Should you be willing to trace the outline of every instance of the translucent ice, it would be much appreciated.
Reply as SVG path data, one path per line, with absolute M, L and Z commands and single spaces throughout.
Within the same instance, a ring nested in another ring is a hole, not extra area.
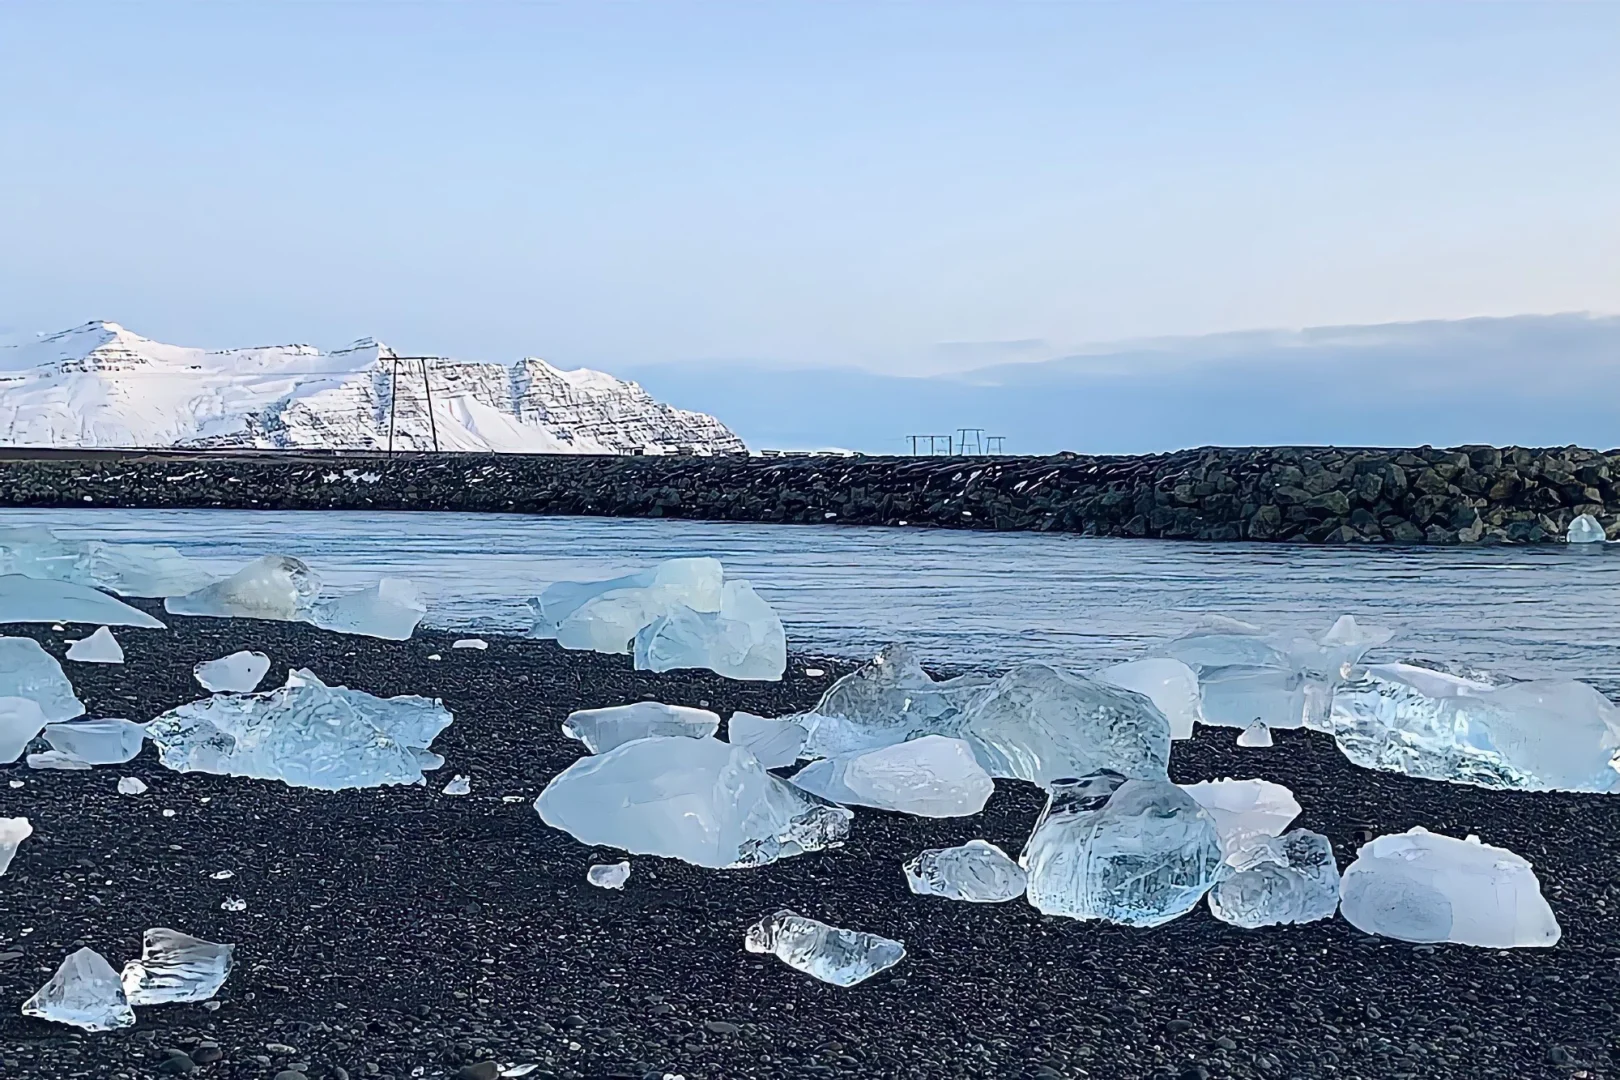
M 125 719 L 108 718 L 48 724 L 44 729 L 44 736 L 53 748 L 93 765 L 117 764 L 129 761 L 139 754 L 146 734 L 144 726 Z
M 1273 739 L 1269 728 L 1262 722 L 1257 720 L 1242 731 L 1235 742 L 1239 747 L 1257 748 L 1272 747 Z
M 1291 658 L 1303 676 L 1304 710 L 1305 727 L 1331 732 L 1330 710 L 1333 693 L 1369 649 L 1387 642 L 1394 635 L 1390 629 L 1360 625 L 1352 615 L 1342 615 L 1328 631 L 1315 640 L 1300 638 L 1295 640 L 1290 650 Z
M 56 750 L 49 750 L 35 753 L 29 753 L 26 758 L 28 768 L 38 770 L 88 771 L 92 768 L 91 764 L 71 754 Z
M 1363 846 L 1341 879 L 1341 910 L 1345 918 L 1363 932 L 1414 942 L 1433 943 L 1448 942 L 1494 948 L 1552 946 L 1562 935 L 1555 916 L 1541 894 L 1539 883 L 1528 861 L 1508 850 L 1480 843 L 1476 836 L 1463 841 L 1415 828 L 1406 833 L 1382 836 Z
M 957 847 L 926 850 L 906 863 L 903 868 L 911 893 L 979 903 L 998 903 L 1014 899 L 1023 894 L 1026 884 L 1025 871 L 998 847 L 983 840 L 975 839 Z
M 634 662 L 636 669 L 660 672 L 678 669 L 703 668 L 736 680 L 780 681 L 786 665 L 786 638 L 780 617 L 744 580 L 725 581 L 718 612 L 699 611 L 684 605 L 675 606 L 645 626 L 634 637 Z
M 867 806 L 926 817 L 956 817 L 979 813 L 994 791 L 994 783 L 975 758 L 973 748 L 963 741 L 933 734 L 899 744 L 811 762 L 791 778 L 796 786 L 839 804 Z
M 630 875 L 631 868 L 628 860 L 612 864 L 597 864 L 590 867 L 587 874 L 589 884 L 602 888 L 617 890 L 623 888 Z
M 706 738 L 715 735 L 720 723 L 719 715 L 708 710 L 641 700 L 633 704 L 572 712 L 565 720 L 562 730 L 564 735 L 580 742 L 593 754 L 605 752 L 632 740 L 654 736 L 669 737 Z
M 453 718 L 440 702 L 416 696 L 381 698 L 343 687 L 328 687 L 308 670 L 292 671 L 284 687 L 260 694 L 223 694 L 172 709 L 147 724 L 147 734 L 158 747 L 160 762 L 171 769 L 281 780 L 290 785 L 330 790 L 425 782 L 417 750 L 425 750 Z
M 482 651 L 488 649 L 488 642 L 479 638 L 464 638 L 455 640 L 452 645 L 452 649 L 468 649 Z
M 974 673 L 943 681 L 932 680 L 908 646 L 897 643 L 885 647 L 872 662 L 837 680 L 803 721 L 809 732 L 803 752 L 807 757 L 822 757 L 888 745 L 929 734 L 955 734 L 964 725 L 967 712 L 991 692 L 995 679 Z
M 815 799 L 766 771 L 749 751 L 711 738 L 651 738 L 629 742 L 601 754 L 582 758 L 554 778 L 534 803 L 545 824 L 569 833 L 582 843 L 620 848 L 632 853 L 674 857 L 696 865 L 719 868 L 762 865 L 783 857 L 836 845 L 847 836 L 852 812 Z
M 1258 719 L 1271 727 L 1300 727 L 1304 716 L 1304 679 L 1287 654 L 1255 628 L 1224 620 L 1169 641 L 1152 650 L 1153 655 L 1180 660 L 1194 672 L 1199 683 L 1201 721 L 1210 725 L 1246 727 Z
M 613 653 L 629 653 L 638 631 L 679 605 L 701 612 L 717 612 L 720 608 L 724 574 L 720 561 L 710 558 L 669 559 L 650 570 L 618 578 L 594 582 L 558 582 L 547 587 L 538 598 L 528 601 L 535 614 L 531 637 L 555 638 L 562 647 Z
M 170 546 L 60 540 L 45 528 L 0 529 L 0 573 L 70 581 L 126 596 L 159 597 L 178 594 L 204 587 L 214 578 L 198 564 Z
M 1169 781 L 1128 779 L 1114 772 L 1067 780 L 1050 784 L 1048 802 L 1019 860 L 1028 877 L 1026 897 L 1041 912 L 1087 920 L 1099 919 L 1136 926 L 1158 926 L 1190 911 L 1214 883 L 1222 859 L 1217 835 L 1209 817 L 1190 796 Z
M 414 585 L 408 580 L 385 578 L 369 587 L 356 592 L 317 601 L 309 608 L 308 621 L 320 628 L 341 633 L 392 640 L 408 640 L 427 610 Z
M 19 698 L 31 700 L 36 703 L 46 722 L 66 720 L 83 714 L 84 706 L 75 695 L 72 687 L 59 662 L 31 638 L 0 637 L 0 698 Z M 3 709 L 0 709 L 0 733 L 8 727 Z M 14 760 L 15 754 L 10 759 L 0 756 L 0 760 Z
M 225 981 L 232 967 L 234 946 L 209 942 L 168 928 L 151 928 L 144 933 L 141 959 L 127 962 L 121 976 L 121 983 L 129 1004 L 142 1006 L 181 1002 L 205 1001 L 213 997 Z
M 128 1002 L 118 974 L 100 954 L 86 946 L 67 956 L 51 979 L 22 1005 L 23 1015 L 77 1027 L 90 1031 L 107 1031 L 134 1025 L 136 1017 Z
M 797 761 L 808 734 L 803 725 L 792 719 L 768 719 L 741 710 L 732 714 L 728 724 L 728 741 L 734 745 L 745 746 L 766 769 L 790 766 Z
M 89 636 L 71 643 L 66 652 L 66 658 L 73 661 L 91 663 L 120 664 L 124 662 L 124 651 L 113 635 L 109 627 L 102 626 Z
M 37 702 L 29 698 L 0 697 L 0 763 L 14 762 L 45 726 L 46 718 Z
M 194 679 L 207 690 L 244 693 L 254 691 L 270 668 L 270 659 L 265 653 L 252 651 L 239 651 L 222 658 L 200 662 L 193 669 Z
M 201 616 L 253 618 L 281 621 L 298 621 L 306 618 L 320 590 L 320 578 L 303 561 L 289 556 L 266 555 L 247 564 L 230 577 L 184 595 L 165 599 L 165 610 L 173 614 Z
M 146 792 L 149 786 L 137 777 L 122 777 L 117 784 L 117 792 L 122 795 L 138 795 Z
M 1566 541 L 1570 544 L 1582 544 L 1603 543 L 1606 538 L 1605 531 L 1601 523 L 1593 515 L 1583 513 L 1572 520 L 1566 534 Z
M 31 835 L 33 830 L 29 819 L 25 817 L 0 818 L 0 875 L 4 874 L 13 860 L 21 843 Z
M 463 796 L 471 793 L 470 779 L 467 775 L 457 774 L 444 787 L 440 793 L 450 796 Z
M 0 623 L 73 623 L 110 626 L 130 626 L 162 629 L 165 625 L 154 617 L 115 598 L 88 586 L 65 581 L 34 578 L 13 574 L 0 577 Z
M 821 981 L 844 987 L 854 985 L 898 963 L 905 955 L 904 944 L 872 934 L 837 928 L 784 909 L 764 918 L 749 928 L 745 940 L 747 952 L 773 954 L 784 963 Z
M 1188 795 L 1205 810 L 1214 825 L 1223 853 L 1229 862 L 1234 861 L 1237 854 L 1259 839 L 1280 836 L 1302 810 L 1290 789 L 1282 785 L 1259 779 L 1240 780 L 1223 779 L 1180 786 Z
M 1322 834 L 1296 829 L 1282 836 L 1257 838 L 1228 862 L 1209 895 L 1209 907 L 1216 918 L 1247 929 L 1269 925 L 1311 922 L 1332 917 L 1339 903 L 1339 875 L 1331 844 Z
M 1149 658 L 1109 666 L 1093 673 L 1092 678 L 1100 682 L 1142 694 L 1151 700 L 1169 722 L 1172 740 L 1188 739 L 1193 736 L 1195 724 L 1201 720 L 1198 680 L 1191 668 L 1179 660 L 1168 658 Z

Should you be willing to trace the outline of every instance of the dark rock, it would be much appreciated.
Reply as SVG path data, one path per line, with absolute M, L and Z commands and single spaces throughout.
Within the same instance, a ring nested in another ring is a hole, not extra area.
M 474 1064 L 462 1065 L 455 1074 L 456 1080 L 496 1080 L 499 1073 L 499 1067 L 496 1061 L 486 1060 Z
M 197 1068 L 197 1064 L 192 1057 L 182 1051 L 173 1051 L 159 1064 L 157 1072 L 167 1075 L 183 1075 L 193 1073 Z

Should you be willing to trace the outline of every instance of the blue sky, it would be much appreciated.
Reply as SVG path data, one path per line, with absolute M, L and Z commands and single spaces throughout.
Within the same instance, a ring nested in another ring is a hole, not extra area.
M 0 167 L 0 331 L 54 330 L 98 316 L 168 341 L 216 346 L 302 340 L 330 346 L 370 333 L 403 349 L 499 360 L 529 354 L 611 370 L 680 360 L 865 367 L 891 374 L 1060 354 L 1079 343 L 1230 330 L 1620 308 L 1620 5 L 1326 5 L 778 4 L 9 4 L 0 6 Z

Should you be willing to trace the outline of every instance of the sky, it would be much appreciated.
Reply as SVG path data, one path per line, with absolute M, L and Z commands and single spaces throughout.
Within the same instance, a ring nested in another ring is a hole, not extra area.
M 1249 329 L 1620 309 L 1620 4 L 809 4 L 684 3 L 0 4 L 0 101 L 0 161 L 0 332 L 49 331 L 104 317 L 160 340 L 207 347 L 305 341 L 329 347 L 372 334 L 402 350 L 505 361 L 524 354 L 607 369 L 687 362 L 865 368 L 893 376 L 1056 356 L 1085 343 Z

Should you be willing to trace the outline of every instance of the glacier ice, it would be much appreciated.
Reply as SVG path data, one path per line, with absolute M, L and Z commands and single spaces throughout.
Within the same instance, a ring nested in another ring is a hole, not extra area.
M 1447 942 L 1493 948 L 1552 946 L 1562 933 L 1529 862 L 1509 850 L 1480 843 L 1477 837 L 1460 840 L 1416 827 L 1405 833 L 1381 836 L 1362 847 L 1340 881 L 1340 909 L 1345 918 L 1363 932 L 1426 944 Z
M 470 776 L 462 774 L 457 774 L 441 789 L 441 794 L 449 796 L 462 796 L 471 794 Z
M 300 621 L 307 618 L 320 590 L 320 577 L 301 560 L 289 556 L 265 555 L 249 563 L 227 578 L 186 594 L 165 598 L 164 609 L 171 614 L 217 617 L 254 618 L 279 621 Z
M 482 651 L 488 649 L 488 642 L 480 638 L 464 638 L 455 640 L 452 644 L 452 649 L 466 649 Z
M 90 541 L 74 542 L 60 539 L 45 527 L 0 528 L 0 574 L 15 574 L 73 582 L 125 596 L 160 597 L 187 592 L 206 586 L 215 578 L 199 565 L 171 546 Z
M 1195 724 L 1201 720 L 1198 679 L 1190 667 L 1181 661 L 1170 658 L 1147 658 L 1109 666 L 1092 673 L 1092 678 L 1099 682 L 1139 693 L 1149 698 L 1169 722 L 1172 740 L 1192 739 Z
M 803 725 L 791 718 L 771 719 L 742 711 L 735 711 L 728 722 L 728 740 L 731 744 L 746 747 L 766 769 L 790 766 L 798 760 L 808 734 Z
M 1280 836 L 1302 810 L 1291 790 L 1280 784 L 1258 779 L 1238 780 L 1228 779 L 1181 785 L 1182 790 L 1205 810 L 1214 826 L 1223 854 L 1229 862 L 1247 847 L 1263 838 Z
M 408 640 L 427 610 L 412 582 L 402 579 L 384 578 L 365 589 L 331 598 L 316 600 L 309 608 L 307 621 L 319 628 L 340 633 L 392 640 Z
M 1311 922 L 1332 917 L 1338 905 L 1340 878 L 1331 843 L 1323 835 L 1300 829 L 1280 836 L 1258 837 L 1227 861 L 1209 895 L 1210 912 L 1219 920 L 1247 929 L 1270 925 Z
M 744 947 L 751 953 L 771 954 L 789 966 L 824 982 L 843 987 L 855 985 L 897 964 L 906 955 L 903 943 L 873 934 L 842 929 L 783 909 L 763 918 L 748 929 Z
M 1049 785 L 1048 801 L 1018 861 L 1026 873 L 1028 903 L 1047 914 L 1149 927 L 1163 924 L 1191 910 L 1214 884 L 1222 859 L 1217 833 L 1207 813 L 1184 791 L 1169 781 L 1130 779 L 1116 773 L 1102 773 L 1084 778 L 1059 780 Z
M 715 712 L 704 709 L 664 704 L 656 701 L 641 701 L 626 705 L 575 711 L 565 719 L 562 730 L 564 735 L 582 743 L 590 753 L 595 754 L 611 750 L 632 740 L 650 737 L 674 737 L 705 738 L 715 735 L 721 719 Z
M 46 722 L 67 720 L 83 714 L 85 707 L 75 695 L 71 684 L 58 661 L 31 638 L 13 637 L 0 637 L 0 698 L 20 698 L 35 701 Z M 0 719 L 0 731 L 9 726 Z
M 746 580 L 728 580 L 723 585 L 720 609 L 715 612 L 699 611 L 683 605 L 672 608 L 639 630 L 634 641 L 634 664 L 637 670 L 663 671 L 697 668 L 708 669 L 731 679 L 755 681 L 779 681 L 786 668 L 786 635 L 779 616 Z
M 36 770 L 88 771 L 92 768 L 91 764 L 71 754 L 56 750 L 47 750 L 42 752 L 30 753 L 26 756 L 27 767 Z
M 1606 540 L 1605 530 L 1597 518 L 1588 513 L 1583 513 L 1573 519 L 1567 529 L 1566 540 L 1568 544 L 1592 544 L 1601 543 Z
M 707 558 L 668 559 L 652 569 L 605 581 L 554 583 L 528 602 L 535 615 L 530 637 L 555 639 L 565 648 L 613 653 L 630 653 L 637 632 L 678 605 L 702 612 L 716 612 L 720 610 L 724 573 L 719 559 Z
M 149 787 L 140 779 L 136 777 L 123 777 L 117 783 L 116 790 L 121 795 L 139 795 L 145 793 Z
M 762 865 L 783 857 L 836 845 L 847 836 L 852 815 L 847 809 L 823 803 L 767 772 L 748 750 L 709 738 L 652 738 L 631 741 L 601 754 L 583 757 L 552 779 L 533 805 L 544 822 L 586 844 L 614 847 L 636 854 L 668 856 L 701 866 L 723 868 Z
M 927 817 L 957 817 L 979 813 L 994 791 L 993 781 L 976 759 L 972 748 L 964 741 L 934 734 L 902 743 L 819 760 L 807 764 L 791 778 L 793 784 L 827 800 L 846 805 L 860 805 Z
M 591 885 L 601 888 L 615 890 L 622 889 L 630 876 L 631 868 L 629 861 L 621 861 L 613 864 L 595 864 L 588 869 L 587 880 Z
M 254 691 L 270 668 L 270 658 L 262 652 L 244 650 L 213 660 L 199 662 L 193 669 L 194 679 L 207 690 L 244 693 Z
M 1241 732 L 1236 741 L 1237 746 L 1249 748 L 1264 748 L 1273 746 L 1273 738 L 1269 729 L 1262 721 L 1256 720 Z
M 1333 693 L 1367 651 L 1393 638 L 1393 631 L 1383 627 L 1362 626 L 1352 615 L 1342 615 L 1328 631 L 1315 640 L 1296 638 L 1290 650 L 1292 661 L 1303 675 L 1304 723 L 1306 727 L 1322 731 L 1331 731 L 1330 711 Z
M 109 626 L 127 626 L 162 629 L 166 625 L 152 616 L 115 598 L 88 586 L 62 580 L 35 578 L 12 574 L 0 577 L 0 623 L 73 623 Z
M 0 697 L 0 763 L 14 762 L 46 725 L 46 718 L 37 702 L 28 698 Z
M 1014 899 L 1023 894 L 1026 886 L 1025 871 L 998 846 L 976 838 L 956 847 L 926 850 L 904 864 L 903 870 L 911 893 L 977 903 L 998 903 Z
M 976 672 L 937 682 L 928 675 L 910 648 L 897 642 L 884 648 L 870 663 L 833 682 L 810 713 L 801 718 L 809 733 L 802 753 L 808 757 L 825 757 L 898 743 L 927 734 L 955 735 L 963 726 L 967 712 L 991 692 L 995 679 Z
M 1386 664 L 1357 669 L 1334 693 L 1331 715 L 1333 733 L 1342 752 L 1355 764 L 1431 779 L 1456 781 L 1496 789 L 1620 792 L 1620 711 L 1601 693 L 1584 683 L 1564 680 L 1495 684 L 1408 664 Z
M 67 956 L 54 974 L 22 1007 L 22 1015 L 73 1026 L 92 1032 L 107 1031 L 132 1026 L 136 1020 L 117 973 L 103 956 L 86 946 Z
M 194 771 L 285 781 L 288 785 L 329 790 L 425 782 L 417 750 L 426 750 L 434 739 L 453 719 L 439 701 L 410 695 L 384 699 L 343 687 L 328 687 L 311 672 L 301 669 L 290 673 L 284 687 L 256 694 L 221 694 L 169 710 L 147 724 L 147 736 L 158 746 L 160 763 L 178 772 Z
M 229 975 L 233 962 L 234 945 L 213 943 L 167 928 L 152 928 L 144 932 L 141 959 L 127 962 L 121 974 L 121 984 L 128 1004 L 144 1006 L 170 1003 L 206 1001 L 214 996 Z
M 28 817 L 0 818 L 0 875 L 4 874 L 11 864 L 22 842 L 32 834 L 33 830 Z
M 71 643 L 66 652 L 66 658 L 73 661 L 91 663 L 120 664 L 124 662 L 124 652 L 108 626 L 102 626 L 89 636 Z
M 144 725 L 124 719 L 107 718 L 53 723 L 44 726 L 44 736 L 53 749 L 72 756 L 91 765 L 104 765 L 124 763 L 139 755 L 146 733 Z

